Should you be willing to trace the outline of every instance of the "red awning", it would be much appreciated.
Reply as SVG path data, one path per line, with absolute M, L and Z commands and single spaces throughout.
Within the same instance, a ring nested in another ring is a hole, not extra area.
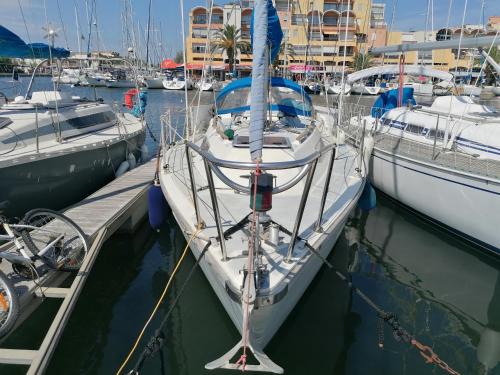
M 175 69 L 183 64 L 178 64 L 173 61 L 174 60 L 168 59 L 166 59 L 162 61 L 160 67 L 163 69 Z

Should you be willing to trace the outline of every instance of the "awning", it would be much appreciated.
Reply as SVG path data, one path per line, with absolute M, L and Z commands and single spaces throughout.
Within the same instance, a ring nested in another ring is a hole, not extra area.
M 302 73 L 314 71 L 321 71 L 322 69 L 322 67 L 321 66 L 309 65 L 306 66 L 301 64 L 299 65 L 290 65 L 289 68 L 290 72 L 293 73 Z
M 43 43 L 37 43 L 27 44 L 18 36 L 3 26 L 0 26 L 0 57 L 19 58 L 27 58 L 46 59 L 51 57 L 56 58 L 68 58 L 71 52 L 63 48 L 55 48 Z
M 178 64 L 173 61 L 174 60 L 168 59 L 166 59 L 162 61 L 160 65 L 160 68 L 165 69 L 175 69 L 183 65 L 179 64 Z

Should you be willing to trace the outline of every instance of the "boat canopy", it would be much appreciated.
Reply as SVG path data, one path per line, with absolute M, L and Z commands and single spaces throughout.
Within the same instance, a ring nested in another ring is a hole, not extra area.
M 35 43 L 27 44 L 17 35 L 6 28 L 0 25 L 0 57 L 17 58 L 31 58 L 44 59 L 52 57 L 55 58 L 68 58 L 71 52 L 63 48 L 55 48 L 43 43 Z
M 280 77 L 271 77 L 271 90 L 269 100 L 269 104 L 272 110 L 280 111 L 288 115 L 295 116 L 299 115 L 306 116 L 311 116 L 312 102 L 311 98 L 303 89 L 303 88 L 294 82 Z M 250 110 L 250 90 L 252 81 L 251 77 L 247 77 L 234 81 L 225 87 L 219 94 L 216 99 L 217 114 L 240 113 Z
M 362 70 L 352 73 L 347 76 L 347 80 L 350 84 L 368 77 L 379 75 L 400 75 L 400 65 L 386 65 L 382 66 L 374 67 Z M 404 74 L 407 75 L 433 77 L 445 81 L 451 81 L 454 76 L 450 73 L 418 65 L 404 65 Z

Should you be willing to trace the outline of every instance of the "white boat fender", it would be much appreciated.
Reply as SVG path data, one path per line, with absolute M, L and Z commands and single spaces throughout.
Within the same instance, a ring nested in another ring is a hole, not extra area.
M 123 161 L 120 165 L 118 169 L 117 169 L 115 173 L 115 177 L 119 177 L 122 175 L 129 169 L 130 165 L 128 161 Z
M 141 162 L 143 163 L 148 160 L 149 152 L 149 150 L 146 144 L 143 144 L 140 149 L 141 156 L 140 157 Z
M 129 153 L 127 157 L 127 160 L 129 163 L 130 170 L 135 168 L 137 164 L 136 158 L 135 157 L 133 153 Z
M 370 159 L 374 146 L 374 140 L 372 135 L 368 134 L 365 137 L 363 144 L 363 149 L 364 147 L 363 154 L 363 163 L 364 163 L 363 167 L 365 175 L 365 176 L 368 174 L 369 170 L 369 163 Z
M 500 361 L 500 332 L 494 330 L 490 328 L 486 327 L 484 331 L 481 333 L 479 343 L 477 349 L 477 357 L 480 362 L 485 366 L 486 370 L 495 368 Z

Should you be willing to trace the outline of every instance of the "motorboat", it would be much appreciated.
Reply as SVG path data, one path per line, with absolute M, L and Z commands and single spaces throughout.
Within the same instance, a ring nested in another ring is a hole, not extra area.
M 60 209 L 78 201 L 112 180 L 122 163 L 136 163 L 142 156 L 145 137 L 144 120 L 129 113 L 115 113 L 111 106 L 102 102 L 73 97 L 69 93 L 60 91 L 36 91 L 31 94 L 16 97 L 0 106 L 0 214 L 11 217 L 20 217 L 28 210 L 39 206 L 42 198 L 44 207 Z
M 185 90 L 183 89 L 191 90 L 193 89 L 193 85 L 192 80 L 188 77 L 187 79 L 183 76 L 177 76 L 175 77 L 169 78 L 165 78 L 163 81 L 163 87 L 168 90 Z
M 168 115 L 164 117 L 161 136 L 164 151 L 160 162 L 159 183 L 176 219 L 206 277 L 242 338 L 232 349 L 218 359 L 206 365 L 207 370 L 220 368 L 280 373 L 284 370 L 262 351 L 300 299 L 333 247 L 364 189 L 366 170 L 365 157 L 371 152 L 360 153 L 339 134 L 335 135 L 336 124 L 334 113 L 326 107 L 313 107 L 311 99 L 301 86 L 284 78 L 269 77 L 269 63 L 279 51 L 281 29 L 275 8 L 270 0 L 256 0 L 254 8 L 254 23 L 252 76 L 233 81 L 220 92 L 213 104 L 189 109 L 185 140 L 178 138 Z M 249 364 L 246 359 L 251 352 L 258 364 Z

